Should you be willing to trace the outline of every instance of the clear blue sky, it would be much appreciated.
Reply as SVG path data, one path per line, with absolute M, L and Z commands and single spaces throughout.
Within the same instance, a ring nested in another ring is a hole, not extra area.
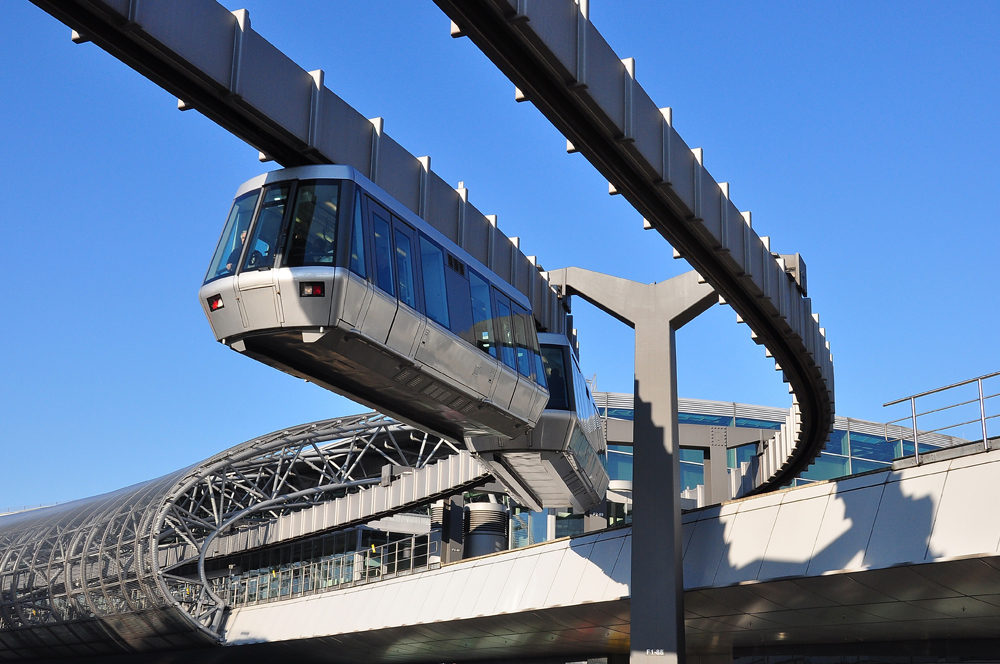
M 882 402 L 1000 368 L 998 282 L 1000 147 L 1000 3 L 744 3 L 593 0 L 592 19 L 621 57 L 636 57 L 638 79 L 658 105 L 674 107 L 675 126 L 690 146 L 704 147 L 706 165 L 779 252 L 801 252 L 808 263 L 810 294 L 834 348 L 838 414 L 885 420 Z M 257 152 L 195 112 L 179 113 L 174 98 L 91 44 L 72 45 L 68 28 L 23 0 L 4 0 L 0 25 L 4 288 L 0 290 L 0 507 L 71 500 L 161 475 L 259 434 L 301 422 L 362 411 L 353 403 L 238 355 L 215 342 L 195 296 L 238 184 L 273 166 L 257 163 Z M 513 87 L 468 40 L 449 38 L 447 18 L 428 0 L 385 2 L 246 2 L 254 28 L 306 69 L 323 68 L 328 86 L 367 117 L 384 116 L 386 131 L 415 155 L 431 155 L 433 168 L 449 183 L 466 182 L 472 201 L 549 268 L 576 265 L 642 281 L 659 281 L 686 270 L 659 237 L 641 230 L 641 217 L 605 183 L 581 155 L 566 155 L 563 139 L 531 105 L 514 103 Z M 681 395 L 788 407 L 790 400 L 778 373 L 728 307 L 718 306 L 678 334 Z M 604 391 L 632 390 L 632 336 L 628 328 L 576 302 L 584 368 Z

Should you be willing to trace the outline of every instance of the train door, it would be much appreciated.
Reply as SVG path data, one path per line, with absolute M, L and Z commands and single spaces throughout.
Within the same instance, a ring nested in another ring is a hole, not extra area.
M 348 269 L 343 300 L 343 305 L 339 308 L 340 318 L 346 325 L 346 329 L 361 329 L 364 316 L 371 298 L 374 287 L 368 280 L 369 270 L 366 257 L 371 251 L 366 246 L 366 237 L 361 194 L 356 192 L 349 236 Z
M 392 216 L 392 230 L 394 250 L 394 263 L 398 304 L 397 311 L 386 344 L 391 349 L 408 357 L 413 357 L 415 346 L 424 328 L 424 318 L 420 313 L 423 307 L 419 301 L 418 268 L 415 253 L 417 249 L 417 234 L 415 230 L 395 216 Z
M 280 327 L 281 321 L 280 311 L 276 300 L 275 263 L 282 223 L 291 187 L 291 183 L 278 183 L 264 189 L 259 211 L 243 253 L 243 262 L 236 279 L 240 305 L 250 329 L 263 329 Z
M 371 280 L 376 286 L 372 293 L 371 300 L 364 318 L 361 329 L 364 334 L 381 344 L 385 344 L 397 310 L 395 268 L 391 234 L 392 234 L 391 216 L 386 209 L 369 198 L 368 203 L 370 218 L 370 232 L 372 252 L 372 271 Z
M 533 361 L 525 325 L 528 315 L 526 311 L 513 302 L 511 308 L 511 314 L 515 344 L 515 362 L 519 376 L 517 386 L 513 395 L 510 408 L 511 412 L 520 417 L 527 418 L 535 409 L 535 401 L 540 391 L 535 382 Z
M 510 299 L 498 291 L 494 289 L 495 311 L 495 322 L 494 326 L 497 339 L 501 363 L 494 388 L 493 401 L 504 408 L 509 409 L 511 405 L 511 401 L 518 383 L 516 363 L 514 334 L 511 319 Z

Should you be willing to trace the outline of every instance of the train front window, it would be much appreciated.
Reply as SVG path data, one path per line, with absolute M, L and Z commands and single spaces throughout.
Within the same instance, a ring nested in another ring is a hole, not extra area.
M 556 345 L 542 345 L 541 350 L 541 357 L 547 380 L 549 392 L 549 399 L 546 409 L 569 410 L 568 392 L 563 347 Z
M 261 206 L 245 254 L 242 270 L 247 271 L 266 269 L 273 267 L 280 230 L 290 188 L 290 183 L 282 183 L 268 187 L 264 191 Z
M 395 295 L 395 289 L 393 281 L 392 252 L 389 222 L 376 212 L 372 214 L 372 225 L 374 233 L 375 272 L 378 286 L 390 295 Z
M 205 278 L 205 283 L 234 273 L 238 264 L 247 233 L 260 192 L 256 190 L 245 194 L 236 199 L 233 205 L 221 238 Z
M 288 267 L 323 265 L 333 266 L 336 259 L 335 255 L 340 185 L 336 183 L 300 183 L 296 197 L 296 201 L 283 262 Z
M 493 326 L 493 314 L 491 304 L 489 284 L 474 272 L 469 271 L 470 282 L 473 310 L 474 336 L 478 347 L 493 357 L 497 358 L 497 351 Z

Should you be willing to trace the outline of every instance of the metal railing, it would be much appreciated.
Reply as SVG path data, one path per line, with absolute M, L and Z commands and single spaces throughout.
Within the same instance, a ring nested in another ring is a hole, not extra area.
M 910 415 L 887 422 L 886 427 L 906 422 L 912 431 L 914 455 L 918 464 L 920 460 L 920 447 L 919 436 L 937 433 L 979 423 L 981 431 L 983 450 L 989 450 L 989 421 L 1000 417 L 1000 413 L 987 415 L 987 401 L 1000 397 L 1000 392 L 988 394 L 983 383 L 1000 375 L 1000 371 L 981 376 L 895 400 L 884 404 L 883 408 L 907 402 L 910 406 Z M 970 399 L 965 399 L 919 412 L 917 402 L 921 399 L 972 385 L 976 385 L 978 395 Z M 956 414 L 958 410 L 964 407 L 975 409 L 978 405 L 978 416 L 968 419 L 968 414 L 957 416 L 963 421 L 955 422 L 944 421 L 946 425 L 922 430 L 918 429 L 918 418 L 932 416 L 939 418 L 944 417 L 943 413 Z
M 390 579 L 439 566 L 439 542 L 430 539 L 429 535 L 414 535 L 409 538 L 369 549 L 330 556 L 315 560 L 293 563 L 270 569 L 256 570 L 235 576 L 220 577 L 212 581 L 213 589 L 231 607 L 245 606 L 287 599 Z

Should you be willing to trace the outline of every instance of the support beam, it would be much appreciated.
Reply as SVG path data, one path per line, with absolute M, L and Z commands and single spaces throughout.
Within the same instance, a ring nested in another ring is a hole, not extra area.
M 683 554 L 681 531 L 679 447 L 675 331 L 719 301 L 716 292 L 693 271 L 663 282 L 648 285 L 577 268 L 569 268 L 550 272 L 551 283 L 561 284 L 564 296 L 576 294 L 635 329 L 635 378 L 633 464 L 633 523 L 631 579 L 631 662 L 670 664 L 684 661 Z

